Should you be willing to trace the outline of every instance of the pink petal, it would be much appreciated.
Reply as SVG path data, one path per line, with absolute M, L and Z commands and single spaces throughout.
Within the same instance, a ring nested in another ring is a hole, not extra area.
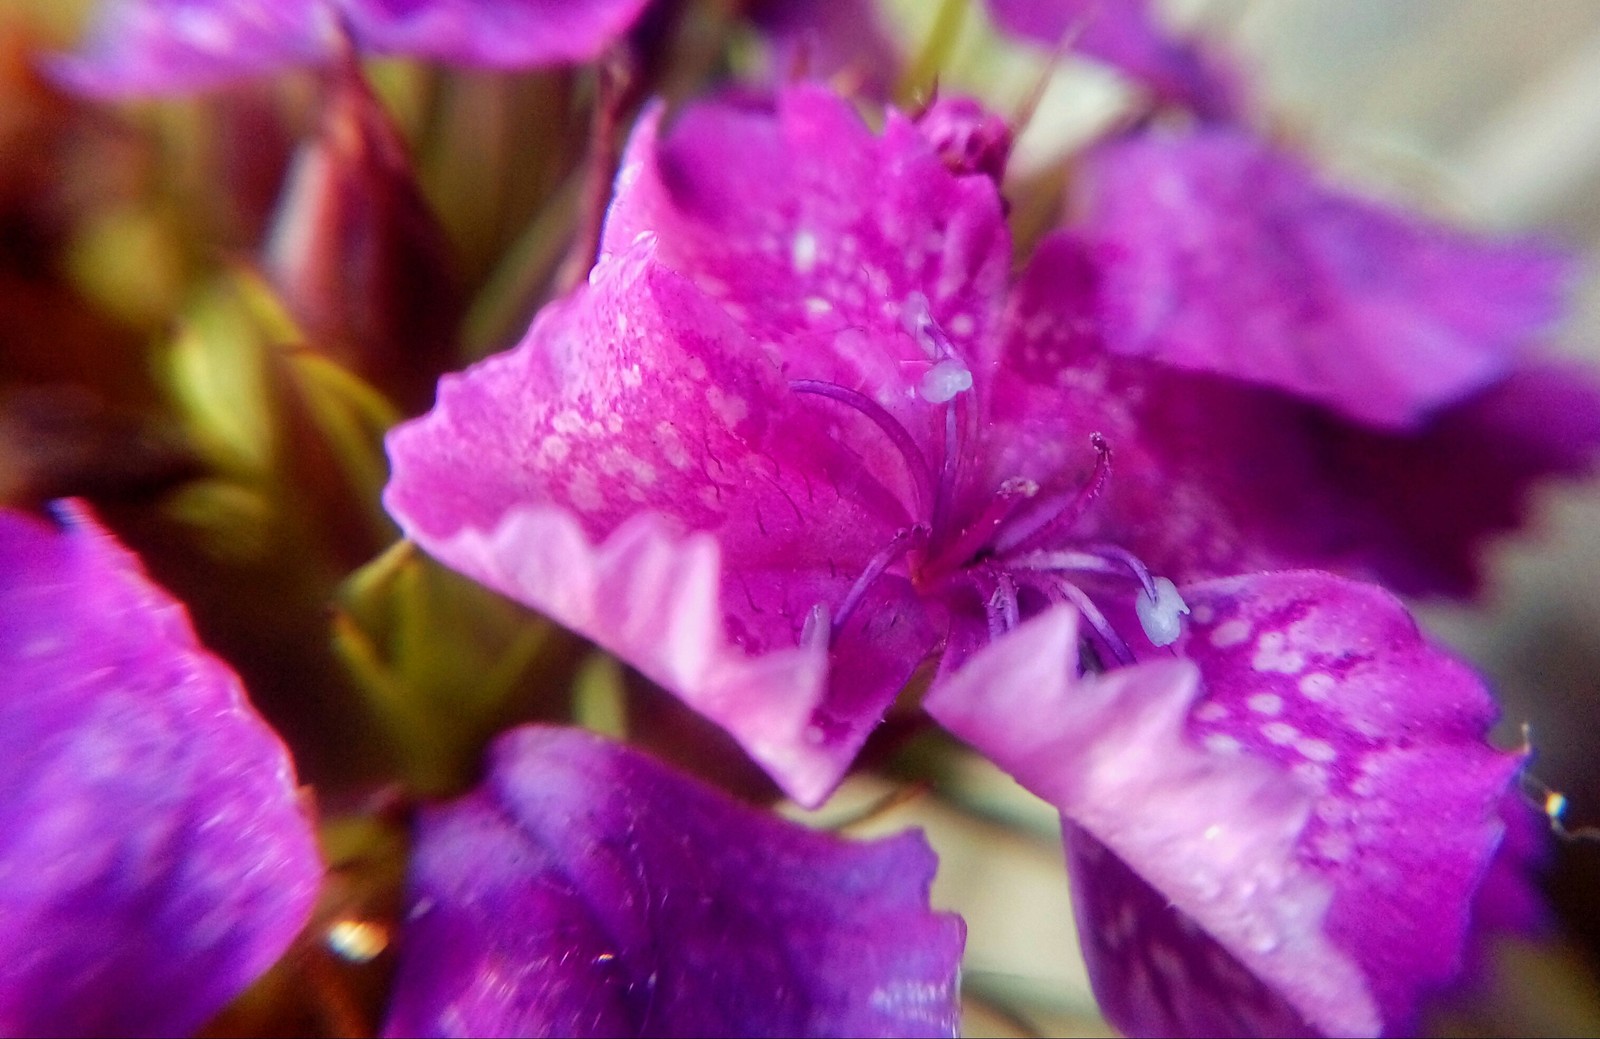
M 1069 822 L 1064 824 L 1064 842 L 1081 947 L 1101 1012 L 1128 1036 L 1260 1036 L 1285 1037 L 1318 1034 L 1287 1003 L 1188 916 L 1086 831 Z
M 523 68 L 591 61 L 620 39 L 642 15 L 650 0 L 338 0 L 355 30 L 358 43 L 376 53 L 413 55 L 470 66 Z
M 288 66 L 318 62 L 332 55 L 337 47 L 339 16 L 333 4 L 319 0 L 104 0 L 96 11 L 87 37 L 78 54 L 53 56 L 46 67 L 68 88 L 92 96 L 113 97 L 176 93 L 214 87 L 239 78 L 267 74 Z
M 1238 130 L 1209 130 L 1178 136 L 1145 135 L 1104 146 L 1092 157 L 1085 232 L 1098 272 L 1098 315 L 1107 349 L 1279 387 L 1368 424 L 1398 428 L 1414 427 L 1430 412 L 1460 400 L 1505 374 L 1519 353 L 1560 313 L 1568 266 L 1563 258 L 1527 242 L 1491 242 L 1325 185 L 1302 161 Z

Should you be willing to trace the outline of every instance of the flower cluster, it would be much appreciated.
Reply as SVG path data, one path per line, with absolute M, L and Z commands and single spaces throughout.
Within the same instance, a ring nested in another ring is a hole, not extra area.
M 386 513 L 428 557 L 589 640 L 726 734 L 795 803 L 814 808 L 837 790 L 898 702 L 984 755 L 1059 813 L 1083 954 L 1105 1018 L 1126 1034 L 1388 1034 L 1416 1030 L 1429 1001 L 1459 978 L 1487 923 L 1528 897 L 1507 827 L 1527 822 L 1515 785 L 1526 755 L 1488 742 L 1497 711 L 1480 677 L 1426 637 L 1392 592 L 1471 594 L 1485 536 L 1516 526 L 1527 489 L 1546 476 L 1587 474 L 1600 441 L 1600 390 L 1534 349 L 1561 312 L 1570 263 L 1548 245 L 1483 238 L 1341 188 L 1253 124 L 1245 77 L 1200 43 L 1168 37 L 1143 4 L 990 2 L 1002 30 L 1113 65 L 1141 88 L 1139 113 L 1075 155 L 1066 217 L 1019 257 L 1006 216 L 1012 126 L 972 98 L 937 95 L 908 111 L 883 102 L 885 34 L 843 31 L 866 4 L 755 4 L 780 65 L 830 75 L 644 104 L 627 135 L 605 205 L 587 276 L 552 293 L 518 345 L 440 379 L 432 409 L 387 433 Z M 397 912 L 398 964 L 382 1010 L 386 1034 L 954 1034 L 963 923 L 928 903 L 936 861 L 918 834 L 858 842 L 782 820 L 626 745 L 547 723 L 505 730 L 485 752 L 482 779 L 454 801 L 403 797 L 410 857 Z M 61 504 L 53 521 L 0 513 L 0 716 L 4 716 L 0 1032 L 193 1030 L 327 929 L 335 883 L 317 856 L 317 806 L 229 667 L 200 648 L 179 607 L 81 504 Z M 108 0 L 83 52 L 50 64 L 63 83 L 96 96 L 175 91 L 362 52 L 506 67 L 575 62 L 670 31 L 624 2 Z M 400 140 L 350 63 L 331 80 L 326 154 L 337 210 L 303 181 L 269 257 L 394 255 L 435 232 L 384 238 L 383 214 L 423 210 Z M 293 299 L 339 300 L 337 265 L 289 262 Z

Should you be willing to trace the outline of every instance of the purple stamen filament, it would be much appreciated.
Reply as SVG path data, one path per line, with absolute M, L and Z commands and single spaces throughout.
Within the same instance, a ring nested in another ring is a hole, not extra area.
M 813 380 L 797 380 L 789 382 L 789 388 L 794 392 L 819 396 L 841 403 L 855 410 L 870 420 L 886 434 L 904 459 L 918 494 L 918 515 L 926 515 L 926 511 L 935 501 L 934 482 L 931 470 L 925 457 L 912 436 L 886 409 L 862 393 L 831 383 Z
M 869 589 L 890 566 L 919 542 L 926 539 L 928 531 L 926 525 L 920 524 L 899 530 L 887 546 L 876 554 L 869 562 L 847 593 L 832 621 L 830 632 L 831 638 L 837 638 Z
M 1111 461 L 1109 446 L 1103 436 L 1096 432 L 1090 440 L 1097 453 L 1095 469 L 1088 483 L 1064 503 L 1060 498 L 1043 503 L 1040 508 L 1021 518 L 997 537 L 994 546 L 995 555 L 1005 555 L 1043 547 L 1078 520 L 1101 495 L 1110 477 Z

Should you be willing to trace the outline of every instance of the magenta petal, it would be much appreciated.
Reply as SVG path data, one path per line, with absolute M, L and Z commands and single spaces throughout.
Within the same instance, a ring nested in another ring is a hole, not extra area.
M 1099 316 L 1107 349 L 1280 387 L 1370 425 L 1405 428 L 1504 375 L 1517 355 L 1559 314 L 1569 266 L 1563 258 L 1535 244 L 1484 240 L 1324 185 L 1301 160 L 1240 131 L 1218 129 L 1177 136 L 1146 135 L 1105 146 L 1093 155 L 1084 232 L 1099 272 Z
M 425 810 L 419 820 L 396 994 L 385 1032 L 391 1035 L 954 1035 L 958 1020 L 957 982 L 964 930 L 958 917 L 930 912 L 927 895 L 937 862 L 919 834 L 859 843 L 806 829 L 742 805 L 631 750 L 575 730 L 521 728 L 499 739 L 491 753 L 491 773 L 481 788 L 452 804 Z
M 81 509 L 66 508 L 60 533 L 29 517 L 0 512 L 0 1034 L 189 1034 L 277 960 L 307 919 L 322 873 L 312 830 L 298 803 L 292 763 L 277 737 L 249 706 L 235 675 L 198 645 L 182 608 L 146 579 L 136 561 Z
M 1237 75 L 1203 52 L 1196 44 L 1170 37 L 1158 25 L 1146 0 L 987 0 L 991 15 L 1003 30 L 1053 49 L 1071 36 L 1074 50 L 1110 65 L 1147 84 L 1160 98 L 1190 105 L 1201 117 L 1223 119 L 1237 114 L 1241 101 Z
M 779 93 L 775 109 L 711 102 L 690 108 L 664 136 L 660 108 L 642 118 L 627 151 L 605 233 L 606 250 L 619 252 L 644 231 L 658 236 L 661 263 L 694 279 L 754 340 L 767 344 L 788 378 L 822 380 L 865 391 L 923 440 L 943 442 L 942 413 L 921 394 L 922 381 L 951 348 L 982 391 L 998 358 L 993 330 L 1009 273 L 1010 241 L 995 183 L 951 171 L 916 125 L 891 108 L 882 134 L 874 134 L 847 102 L 815 84 L 800 84 Z
M 932 691 L 926 705 L 938 720 L 991 757 L 1106 847 L 1314 1027 L 1332 1034 L 1368 1034 L 1407 1027 L 1419 1001 L 1458 971 L 1473 898 L 1502 833 L 1497 806 L 1520 760 L 1486 745 L 1493 706 L 1473 672 L 1426 644 L 1398 601 L 1375 588 L 1311 571 L 1207 582 L 1182 589 L 1194 613 L 1181 660 L 1142 665 L 1080 680 L 1048 679 L 1041 658 L 1075 655 L 1075 626 L 1045 615 L 974 655 L 960 671 Z M 1101 977 L 1102 990 L 1130 982 Z
M 649 238 L 601 262 L 588 285 L 541 314 L 523 345 L 442 382 L 435 411 L 390 436 L 394 475 L 384 500 L 408 534 L 438 559 L 600 642 L 730 731 L 798 801 L 816 803 L 833 787 L 895 693 L 934 642 L 914 598 L 901 594 L 891 610 L 866 611 L 835 648 L 836 680 L 829 682 L 827 646 L 799 648 L 811 608 L 840 602 L 854 577 L 906 521 L 905 508 L 840 441 L 780 380 L 771 359 L 687 281 L 657 264 Z

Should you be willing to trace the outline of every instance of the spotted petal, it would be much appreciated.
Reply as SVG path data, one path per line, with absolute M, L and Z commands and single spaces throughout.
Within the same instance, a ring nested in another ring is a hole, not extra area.
M 490 776 L 478 790 L 451 804 L 422 812 L 409 882 L 406 932 L 387 1034 L 688 1035 L 712 1036 L 955 1035 L 957 974 L 964 930 L 958 917 L 930 912 L 927 898 L 936 860 L 918 834 L 858 843 L 811 831 L 739 804 L 626 748 L 571 730 L 523 728 L 501 738 L 491 752 Z
M 1522 350 L 1559 314 L 1569 265 L 1551 250 L 1526 242 L 1485 240 L 1324 184 L 1300 159 L 1239 130 L 1214 129 L 1173 136 L 1146 134 L 1103 146 L 1090 159 L 1084 233 L 1098 272 L 1098 318 L 1109 350 L 1282 388 L 1365 424 L 1404 429 L 1505 375 Z
M 313 835 L 297 799 L 293 770 L 285 747 L 249 705 L 233 672 L 198 646 L 182 608 L 146 579 L 134 559 L 81 509 L 65 508 L 63 531 L 16 513 L 0 513 L 0 1033 L 84 1035 L 190 1034 L 274 962 L 305 923 L 322 874 Z
M 435 411 L 391 435 L 394 474 L 385 501 L 406 532 L 437 558 L 606 645 L 735 735 L 797 799 L 814 803 L 830 789 L 935 637 L 904 580 L 878 582 L 871 601 L 828 647 L 826 620 L 818 630 L 823 640 L 801 648 L 813 608 L 840 604 L 856 576 L 908 521 L 905 486 L 890 490 L 873 479 L 874 471 L 905 481 L 902 460 L 865 459 L 850 447 L 892 452 L 864 418 L 826 413 L 789 391 L 771 358 L 697 288 L 660 264 L 649 236 L 597 267 L 591 284 L 543 312 L 521 347 L 442 382 Z
M 1116 861 L 1105 884 L 1122 884 L 1123 867 L 1160 894 L 1129 904 L 1176 907 L 1206 938 L 1183 948 L 1177 921 L 1146 921 L 1137 933 L 1161 937 L 1165 953 L 1122 945 L 1092 958 L 1107 1010 L 1134 1007 L 1128 993 L 1163 968 L 1203 990 L 1208 983 L 1190 968 L 1217 963 L 1210 942 L 1256 977 L 1308 1026 L 1329 1034 L 1371 1034 L 1408 1027 L 1420 999 L 1458 971 L 1474 893 L 1501 836 L 1498 803 L 1519 761 L 1485 744 L 1493 706 L 1473 673 L 1425 643 L 1401 605 L 1380 590 L 1311 571 L 1206 582 L 1183 589 L 1195 622 L 1179 648 L 1184 659 L 1141 665 L 1074 682 L 1005 681 L 1021 660 L 1075 655 L 1075 628 L 1046 614 L 979 653 L 929 696 L 928 708 L 942 723 L 985 752 L 1107 850 Z M 1170 1003 L 1166 1018 L 1127 1011 L 1117 1025 L 1141 1033 L 1180 1027 L 1205 1032 L 1206 1012 Z M 1107 898 L 1092 892 L 1101 881 L 1091 868 L 1078 877 L 1087 932 Z M 1282 1027 L 1284 1009 L 1256 1001 L 1254 1012 Z

